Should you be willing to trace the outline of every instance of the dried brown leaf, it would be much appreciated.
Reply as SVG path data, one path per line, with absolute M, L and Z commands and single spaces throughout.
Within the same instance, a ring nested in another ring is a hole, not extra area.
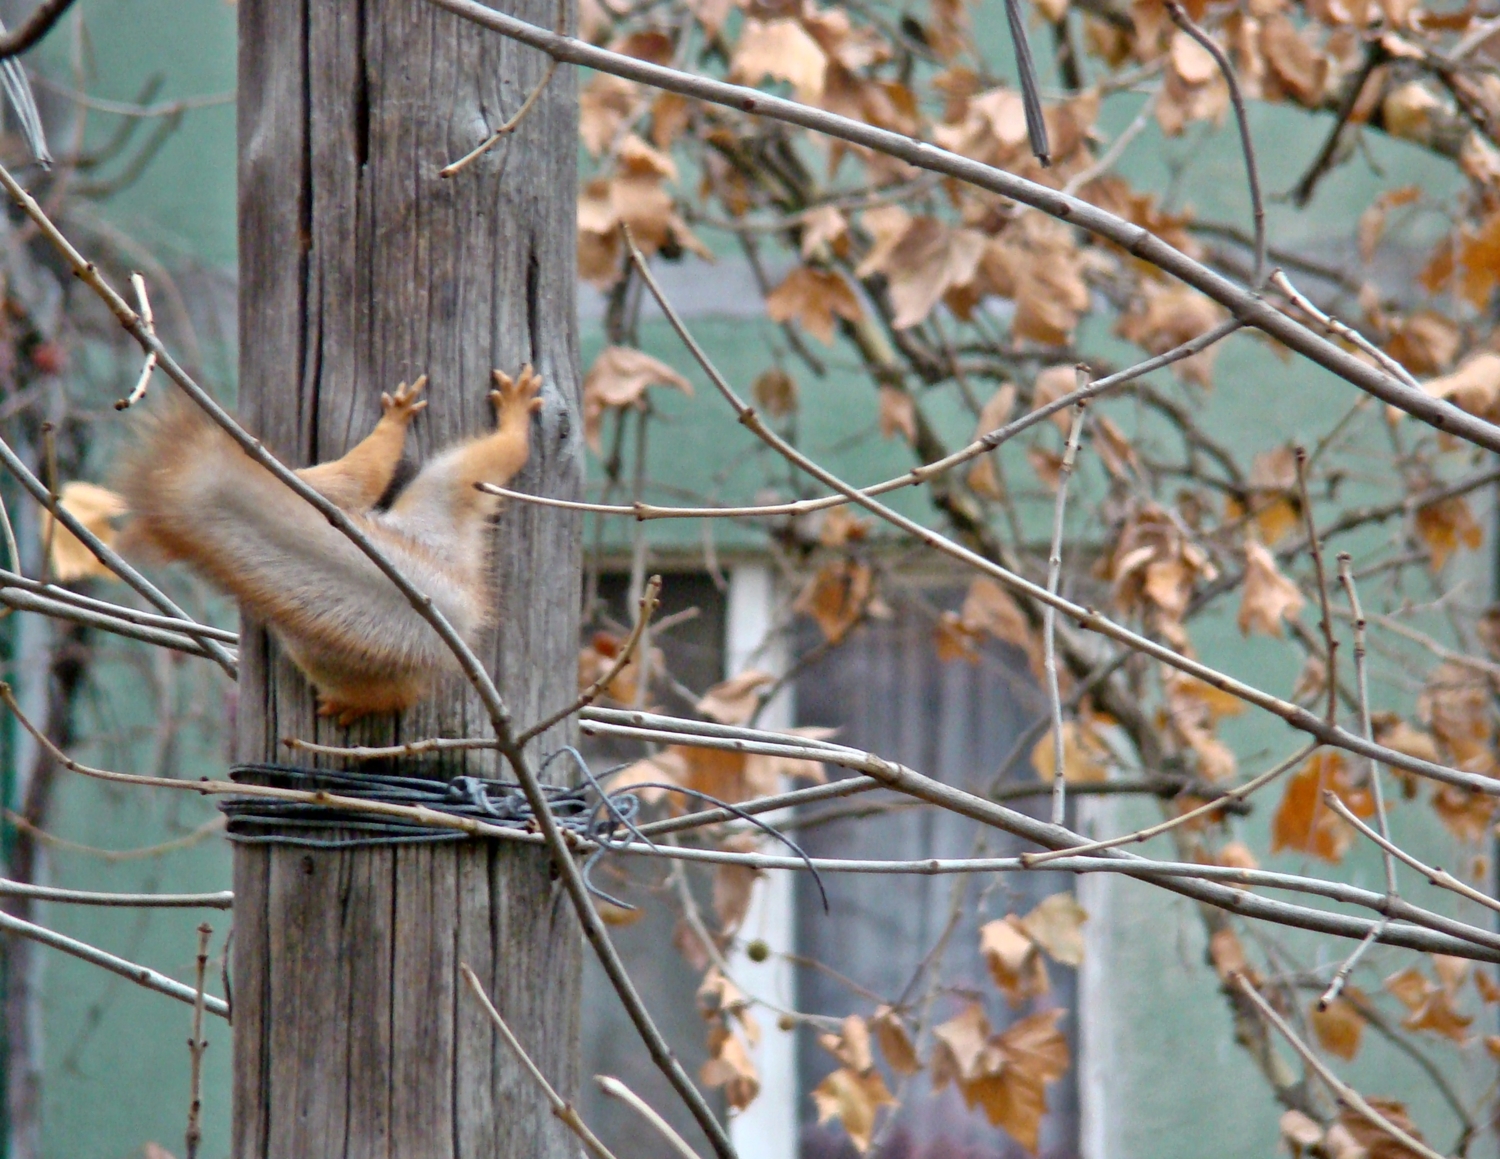
M 1089 916 L 1070 892 L 1059 892 L 1044 899 L 1020 921 L 1021 929 L 1056 961 L 1075 968 L 1082 964 L 1084 953 L 1082 926 Z
M 826 344 L 833 344 L 835 316 L 856 323 L 862 316 L 862 309 L 852 288 L 842 275 L 834 271 L 799 265 L 766 298 L 767 313 L 773 321 L 784 322 L 795 319 L 810 334 Z
M 1423 387 L 1424 391 L 1434 397 L 1447 400 L 1468 413 L 1494 421 L 1500 418 L 1500 353 L 1482 351 L 1463 361 L 1453 373 L 1427 382 Z
M 646 389 L 654 386 L 672 387 L 689 396 L 693 394 L 692 383 L 665 363 L 637 349 L 611 345 L 601 352 L 586 375 L 583 387 L 583 404 L 586 438 L 591 448 L 598 452 L 604 413 L 608 410 L 642 406 Z
M 742 1110 L 750 1105 L 758 1095 L 760 1088 L 758 1072 L 745 1044 L 738 1035 L 724 1030 L 716 1043 L 711 1043 L 713 1053 L 700 1070 L 699 1079 L 709 1089 L 721 1089 L 729 1106 L 737 1110 Z
M 922 1066 L 916 1051 L 914 1042 L 903 1020 L 891 1007 L 883 1005 L 877 1008 L 871 1020 L 870 1025 L 883 1057 L 894 1073 L 903 1078 L 919 1072 Z
M 714 867 L 712 901 L 720 936 L 729 937 L 739 930 L 748 912 L 756 880 L 761 876 L 761 871 L 752 866 L 724 862 Z M 744 834 L 723 842 L 721 848 L 730 852 L 753 852 L 757 844 L 756 835 Z
M 1318 1042 L 1325 1050 L 1347 1061 L 1352 1061 L 1359 1051 L 1365 1020 L 1355 1005 L 1345 997 L 1336 998 L 1322 1010 L 1315 1001 L 1309 1013 L 1309 1021 Z
M 1388 323 L 1389 337 L 1384 347 L 1389 354 L 1414 374 L 1423 375 L 1436 374 L 1450 365 L 1460 351 L 1462 340 L 1460 329 L 1452 320 L 1432 310 L 1418 310 L 1406 317 L 1393 319 Z
M 812 1092 L 820 1124 L 836 1118 L 840 1121 L 857 1151 L 862 1155 L 868 1150 L 873 1138 L 877 1112 L 882 1106 L 894 1106 L 896 1102 L 877 1071 L 859 1073 L 847 1067 L 841 1067 L 830 1073 Z
M 1256 632 L 1278 637 L 1282 636 L 1282 621 L 1296 620 L 1306 603 L 1296 585 L 1279 571 L 1275 559 L 1265 546 L 1253 539 L 1245 541 L 1246 568 L 1237 623 L 1243 636 Z
M 749 721 L 760 704 L 759 690 L 776 681 L 773 674 L 757 669 L 748 669 L 738 675 L 709 689 L 695 706 L 697 711 L 722 724 L 743 725 Z
M 1230 841 L 1220 848 L 1215 858 L 1215 862 L 1222 866 L 1252 870 L 1259 868 L 1259 862 L 1248 845 L 1241 841 Z
M 1381 103 L 1382 126 L 1392 136 L 1423 143 L 1430 140 L 1438 114 L 1442 111 L 1442 102 L 1419 81 L 1414 80 L 1389 88 Z
M 1216 303 L 1192 288 L 1177 284 L 1167 286 L 1147 281 L 1141 288 L 1141 296 L 1122 317 L 1116 328 L 1120 336 L 1140 346 L 1152 355 L 1161 354 L 1214 328 L 1223 318 L 1222 310 Z M 1180 379 L 1196 383 L 1206 388 L 1212 385 L 1211 370 L 1216 348 L 1210 348 L 1174 364 L 1174 371 Z
M 997 987 L 1002 991 L 1013 1009 L 1032 998 L 1050 992 L 1050 980 L 1037 943 L 1013 914 L 1002 919 L 985 923 L 980 929 L 980 949 Z
M 823 95 L 828 59 L 819 43 L 794 19 L 759 20 L 747 18 L 732 57 L 730 79 L 737 83 L 754 86 L 769 77 L 790 83 L 799 102 L 814 103 Z
M 897 387 L 881 385 L 878 392 L 878 414 L 879 428 L 883 438 L 890 439 L 899 433 L 909 445 L 916 442 L 916 418 L 915 403 L 910 393 Z
M 1418 701 L 1418 712 L 1449 761 L 1467 771 L 1493 775 L 1496 765 L 1494 749 L 1494 730 L 1489 683 L 1483 675 L 1457 663 L 1445 662 L 1433 670 Z
M 910 221 L 894 246 L 868 258 L 860 266 L 861 276 L 879 273 L 885 276 L 894 313 L 892 324 L 895 329 L 904 329 L 924 321 L 934 307 L 950 289 L 972 282 L 988 243 L 986 236 L 975 230 L 954 227 L 931 217 L 920 217 Z
M 1209 947 L 1209 958 L 1219 978 L 1226 983 L 1231 982 L 1236 975 L 1252 976 L 1242 944 L 1233 930 L 1226 927 L 1217 930 L 1210 936 Z
M 842 212 L 834 206 L 822 206 L 803 215 L 800 245 L 801 255 L 805 261 L 819 256 L 825 249 L 835 252 L 841 252 L 847 249 L 848 221 Z
M 1388 1131 L 1372 1123 L 1357 1111 L 1346 1108 L 1341 1110 L 1338 1122 L 1328 1133 L 1329 1141 L 1333 1139 L 1336 1132 L 1345 1132 L 1353 1145 L 1353 1150 L 1332 1157 L 1335 1159 L 1420 1159 L 1420 1154 L 1391 1136 Z M 1394 1100 L 1368 1096 L 1366 1102 L 1388 1122 L 1419 1142 L 1423 1140 L 1422 1133 L 1411 1120 L 1403 1103 Z
M 977 663 L 980 657 L 979 644 L 982 638 L 978 631 L 964 624 L 959 614 L 952 611 L 945 611 L 940 616 L 934 629 L 934 642 L 937 658 L 944 663 L 961 659 L 971 663 Z
M 771 368 L 759 375 L 752 384 L 752 395 L 758 408 L 777 419 L 797 411 L 799 395 L 797 384 L 790 374 L 779 368 Z
M 640 99 L 640 91 L 634 83 L 608 74 L 599 73 L 579 92 L 579 116 L 580 134 L 585 146 L 592 155 L 597 157 L 608 147 L 621 127 L 633 114 Z
M 990 1025 L 982 1007 L 976 1003 L 970 1003 L 958 1016 L 934 1027 L 933 1087 L 938 1090 L 950 1080 L 965 1082 L 977 1076 L 980 1062 L 990 1036 Z
M 1279 1120 L 1280 1135 L 1295 1156 L 1300 1156 L 1302 1152 L 1317 1146 L 1322 1142 L 1324 1135 L 1323 1129 L 1319 1123 L 1301 1111 L 1291 1109 L 1283 1112 Z
M 839 642 L 860 620 L 869 608 L 874 593 L 873 572 L 869 565 L 850 559 L 824 565 L 805 585 L 793 606 L 795 611 L 810 616 L 817 624 L 825 639 L 831 643 Z
M 870 1029 L 865 1019 L 857 1015 L 848 1015 L 843 1020 L 838 1034 L 826 1032 L 818 1036 L 819 1045 L 827 1050 L 845 1066 L 859 1074 L 867 1073 L 874 1065 Z
M 818 541 L 822 546 L 833 549 L 843 548 L 852 543 L 863 541 L 867 536 L 871 526 L 870 522 L 852 514 L 847 506 L 831 508 L 824 514 L 818 526 Z
M 1287 16 L 1278 13 L 1265 21 L 1262 27 L 1260 47 L 1268 66 L 1282 86 L 1295 100 L 1307 107 L 1316 107 L 1322 97 L 1328 79 L 1329 67 L 1327 59 L 1304 39 L 1298 29 Z
M 1421 188 L 1416 185 L 1408 185 L 1383 191 L 1361 215 L 1357 227 L 1358 246 L 1362 259 L 1367 263 L 1372 260 L 1383 236 L 1387 217 L 1390 210 L 1414 203 L 1421 198 Z
M 1107 780 L 1110 751 L 1107 745 L 1091 730 L 1074 721 L 1063 721 L 1064 778 L 1067 783 L 1099 783 Z M 1030 755 L 1032 765 L 1040 781 L 1051 783 L 1055 777 L 1055 748 L 1051 729 L 1034 745 Z
M 1323 802 L 1322 793 L 1326 790 L 1334 792 L 1357 817 L 1365 818 L 1375 815 L 1374 799 L 1367 786 L 1355 786 L 1342 753 L 1324 750 L 1314 754 L 1289 780 L 1273 820 L 1272 852 L 1288 849 L 1309 854 L 1330 862 L 1339 862 L 1355 837 L 1352 828 Z
M 1017 389 L 1015 385 L 1007 382 L 1001 385 L 982 406 L 977 420 L 974 437 L 976 439 L 997 430 L 1006 424 L 1014 410 L 1017 397 Z
M 123 497 L 107 489 L 86 482 L 72 481 L 63 485 L 57 499 L 60 508 L 73 516 L 108 547 L 114 548 L 119 536 L 112 522 L 128 511 Z M 113 578 L 114 574 L 70 531 L 59 523 L 54 530 L 51 512 L 44 509 L 41 518 L 42 543 L 46 544 L 51 536 L 51 575 L 59 582 L 66 583 L 85 578 Z
M 959 1086 L 968 1105 L 981 1107 L 992 1124 L 1001 1127 L 1027 1150 L 1036 1153 L 1042 1117 L 1046 1114 L 1045 1085 L 1064 1076 L 1070 1063 L 1066 1038 L 1056 1025 L 1064 1012 L 1055 1008 L 1021 1020 L 996 1037 L 989 1052 L 998 1063 L 973 1080 Z

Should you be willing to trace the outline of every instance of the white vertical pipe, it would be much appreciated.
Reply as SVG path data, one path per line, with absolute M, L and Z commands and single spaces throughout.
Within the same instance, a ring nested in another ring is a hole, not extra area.
M 798 1135 L 795 1044 L 793 1033 L 778 1029 L 774 1017 L 761 1010 L 756 1012 L 763 1036 L 754 1056 L 762 1085 L 756 1101 L 730 1121 L 730 1137 L 741 1159 L 796 1159 Z M 791 966 L 780 955 L 794 949 L 793 871 L 777 870 L 764 873 L 756 882 L 737 947 L 728 958 L 732 975 L 747 993 L 784 1007 L 794 1007 L 794 981 Z M 772 634 L 776 604 L 775 578 L 767 564 L 748 564 L 730 571 L 726 631 L 726 678 L 753 667 L 779 676 L 787 671 L 791 655 L 784 639 Z M 785 688 L 763 709 L 758 724 L 774 730 L 793 725 L 792 688 Z M 763 962 L 754 962 L 744 952 L 744 944 L 763 941 L 772 953 Z M 765 816 L 774 825 L 774 813 Z
M 1078 1078 L 1080 1113 L 1080 1151 L 1083 1159 L 1112 1159 L 1111 1124 L 1117 1122 L 1119 1108 L 1111 1105 L 1111 1076 L 1117 1074 L 1115 1013 L 1118 1005 L 1109 992 L 1109 967 L 1115 934 L 1116 898 L 1118 883 L 1113 873 L 1078 874 L 1076 889 L 1079 903 L 1089 916 L 1083 927 L 1084 954 L 1077 978 Z M 1076 802 L 1079 831 L 1092 840 L 1097 833 L 1118 833 L 1116 800 L 1106 796 L 1080 796 Z

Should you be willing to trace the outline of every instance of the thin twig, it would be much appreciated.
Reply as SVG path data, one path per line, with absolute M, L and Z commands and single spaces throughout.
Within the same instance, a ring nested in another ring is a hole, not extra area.
M 150 968 L 124 959 L 77 940 L 0 911 L 0 929 L 61 951 L 117 974 L 145 988 L 150 989 L 191 1005 L 199 1000 L 193 989 Z M 203 996 L 204 1010 L 228 1019 L 228 1006 L 223 1000 L 212 996 Z
M 9 563 L 9 567 L 12 571 L 19 572 L 21 568 L 20 553 L 10 516 L 4 502 L 0 499 L 0 532 L 3 536 Z
M 1323 800 L 1327 805 L 1386 853 L 1408 865 L 1434 885 L 1455 893 L 1494 911 L 1500 912 L 1500 901 L 1470 886 L 1439 867 L 1428 866 L 1367 825 L 1351 811 L 1337 795 L 1330 790 L 1323 790 Z
M 616 1077 L 596 1074 L 595 1081 L 605 1094 L 627 1104 L 641 1116 L 664 1140 L 680 1159 L 701 1159 L 674 1129 L 648 1104 Z
M 44 540 L 41 563 L 41 579 L 43 583 L 49 582 L 54 564 L 54 549 L 58 510 L 60 506 L 58 492 L 58 468 L 54 425 L 47 420 L 39 424 L 43 443 L 43 466 L 45 477 L 46 498 L 43 504 L 46 511 Z
M 1341 1104 L 1350 1108 L 1377 1128 L 1423 1159 L 1446 1159 L 1438 1153 L 1397 1126 L 1376 1110 L 1358 1092 L 1338 1078 L 1316 1055 L 1255 988 L 1243 973 L 1236 973 L 1233 977 L 1234 984 L 1250 999 L 1262 1016 L 1281 1034 L 1308 1066 L 1316 1072 Z
M 232 909 L 233 893 L 229 891 L 195 894 L 116 893 L 75 890 L 36 885 L 0 878 L 0 897 L 22 897 L 57 904 L 71 904 L 93 906 L 143 908 L 195 908 Z
M 40 87 L 56 93 L 80 108 L 129 118 L 148 119 L 173 116 L 187 111 L 233 104 L 237 98 L 234 92 L 200 95 L 147 104 L 112 100 L 94 96 L 74 89 L 43 76 L 36 76 L 35 83 Z
M 592 1132 L 569 1102 L 562 1098 L 524 1048 L 509 1027 L 488 995 L 474 970 L 465 962 L 460 962 L 460 971 L 470 989 L 482 1004 L 492 1023 L 525 1069 L 532 1077 L 543 1092 L 554 1114 L 573 1132 L 596 1159 L 615 1159 L 612 1153 Z
M 20 813 L 8 809 L 3 811 L 5 821 L 45 846 L 94 858 L 111 864 L 156 858 L 198 845 L 208 837 L 225 829 L 228 819 L 222 814 L 210 819 L 183 836 L 145 846 L 118 850 L 104 849 L 60 837 L 34 824 Z
M 1258 290 L 1264 283 L 1266 259 L 1266 245 L 1265 214 L 1254 147 L 1248 123 L 1244 99 L 1232 64 L 1218 43 L 1195 23 L 1177 0 L 1164 0 L 1167 12 L 1175 24 L 1210 54 L 1226 82 L 1239 133 L 1246 170 L 1246 179 L 1251 201 L 1254 233 L 1254 270 L 1251 282 L 1252 288 Z
M 1039 86 L 1020 0 L 1005 0 L 1005 10 L 1012 40 L 1028 138 L 1032 153 L 1044 168 L 1050 166 L 1051 161 L 1049 140 L 1039 92 Z
M 542 77 L 515 114 L 466 155 L 439 170 L 439 177 L 446 179 L 453 177 L 485 154 L 506 136 L 515 131 L 538 99 L 552 78 L 557 64 L 556 60 L 550 60 Z
M 0 588 L 18 588 L 54 601 L 97 612 L 103 615 L 133 624 L 184 634 L 191 632 L 234 646 L 238 646 L 239 638 L 237 632 L 195 622 L 157 614 L 88 596 L 68 588 L 36 581 L 14 571 L 0 570 Z
M 163 613 L 178 620 L 192 622 L 191 618 L 167 596 L 97 537 L 64 507 L 56 506 L 55 520 L 72 533 L 106 566 Z M 0 462 L 44 508 L 51 505 L 48 490 L 25 465 L 6 442 L 0 437 Z M 196 628 L 190 633 L 232 679 L 238 677 L 235 659 L 216 641 Z M 0 184 L 14 179 L 0 166 Z
M 1256 897 L 1214 883 L 1221 880 L 1291 889 L 1346 901 L 1426 928 L 1390 927 L 1378 939 L 1386 944 L 1489 961 L 1500 961 L 1500 935 L 1420 909 L 1401 900 L 1334 882 L 1225 867 L 1161 863 L 1122 853 L 1101 859 L 1084 858 L 1052 864 L 1055 870 L 1123 872 L 1252 919 L 1259 919 L 1355 939 L 1366 937 L 1372 922 Z M 406 819 L 426 826 L 449 828 L 481 837 L 544 845 L 546 835 L 503 827 L 418 806 L 406 806 L 333 794 L 209 780 L 189 781 L 122 773 L 89 767 L 67 756 L 20 711 L 8 686 L 0 682 L 0 700 L 61 766 L 100 780 L 210 795 L 237 795 L 291 801 Z M 861 765 L 882 785 L 1053 849 L 1080 845 L 1080 836 L 928 778 L 905 767 L 865 753 Z M 930 859 L 917 862 L 856 862 L 802 858 L 780 859 L 708 849 L 630 843 L 610 846 L 618 852 L 710 862 L 726 862 L 770 868 L 820 868 L 820 861 L 835 871 L 932 873 L 1027 870 L 1020 857 L 981 864 Z M 598 848 L 594 842 L 575 837 L 571 843 L 581 852 Z
M 191 1035 L 188 1041 L 190 1056 L 190 1097 L 188 1121 L 185 1136 L 185 1159 L 197 1159 L 202 1134 L 201 1125 L 201 1095 L 202 1057 L 209 1043 L 203 1038 L 202 1021 L 205 997 L 204 990 L 209 941 L 213 928 L 205 922 L 198 926 L 199 941 L 196 961 L 195 994 Z
M 1420 385 L 1412 374 L 1398 361 L 1382 350 L 1358 331 L 1317 307 L 1291 283 L 1284 270 L 1279 268 L 1273 271 L 1269 280 L 1270 284 L 1287 296 L 1291 303 L 1315 320 L 1327 332 L 1351 343 L 1376 360 L 1394 375 L 1414 388 L 1420 389 Z
M 22 24 L 12 31 L 0 34 L 0 59 L 6 59 L 23 53 L 40 41 L 51 29 L 72 4 L 73 0 L 40 0 L 37 6 Z
M 699 736 L 688 742 L 706 747 L 783 756 L 793 755 L 834 762 L 866 773 L 887 787 L 1018 836 L 1049 849 L 1071 848 L 1086 843 L 1075 832 L 1044 822 L 927 777 L 901 765 L 855 749 L 799 748 L 775 742 L 785 739 L 776 734 L 740 729 L 738 733 L 773 738 L 764 742 L 728 737 Z M 1243 916 L 1311 928 L 1358 939 L 1368 934 L 1370 922 L 1339 923 L 1330 915 L 1304 910 L 1294 915 L 1278 904 L 1235 890 L 1218 891 L 1205 880 L 1219 875 L 1207 869 L 1198 883 L 1155 878 L 1157 884 Z M 1358 894 L 1340 892 L 1339 896 L 1388 916 L 1407 918 L 1474 944 L 1500 949 L 1500 936 L 1432 915 L 1383 894 L 1362 891 Z M 634 735 L 666 743 L 681 742 L 681 735 L 662 730 L 609 729 L 615 735 Z M 731 856 L 718 850 L 670 850 L 669 856 L 708 861 L 723 860 Z M 1150 868 L 1132 868 L 1144 859 L 1122 852 L 1112 855 L 1122 860 L 1122 871 L 1152 880 Z M 1397 927 L 1387 930 L 1380 940 L 1387 944 L 1403 944 L 1410 931 Z M 913 863 L 909 872 L 946 872 L 935 860 Z M 840 870 L 876 872 L 891 866 L 868 863 L 867 870 L 839 861 Z M 1314 879 L 1306 888 L 1326 896 L 1327 888 L 1347 889 Z M 742 862 L 764 868 L 781 868 L 781 863 L 750 854 L 757 859 Z M 629 852 L 656 851 L 646 846 L 623 846 Z M 1065 869 L 1079 863 L 1058 861 L 1051 868 Z M 1018 858 L 996 870 L 1022 864 Z M 1467 947 L 1459 953 L 1473 957 L 1473 951 Z
M 1048 868 L 1066 872 L 1122 872 L 1246 916 L 1356 939 L 1366 936 L 1373 923 L 1265 899 L 1213 884 L 1220 881 L 1293 890 L 1354 904 L 1415 925 L 1389 927 L 1379 939 L 1386 944 L 1489 961 L 1500 961 L 1500 936 L 1378 893 L 1320 879 L 1226 867 L 1152 861 L 1122 854 L 1103 858 L 1080 857 L 1053 863 Z M 59 764 L 95 779 L 211 795 L 255 796 L 406 819 L 427 826 L 449 828 L 477 836 L 537 845 L 546 842 L 540 833 L 511 829 L 418 806 L 405 806 L 340 795 L 216 781 L 186 781 L 121 773 L 89 767 L 68 757 L 18 711 L 8 687 L 0 683 L 0 697 Z M 1022 857 L 982 861 L 926 859 L 914 862 L 787 858 L 719 850 L 632 842 L 610 846 L 617 852 L 711 863 L 739 864 L 761 868 L 829 869 L 834 872 L 937 874 L 1029 870 Z M 867 765 L 882 772 L 878 779 L 889 787 L 1033 841 L 1058 846 L 1080 844 L 1078 835 L 993 804 L 869 755 Z M 573 843 L 580 853 L 599 848 L 593 841 L 576 837 Z M 738 812 L 751 813 L 753 801 Z M 761 804 L 781 804 L 772 797 Z
M 1325 1011 L 1338 997 L 1343 990 L 1348 978 L 1358 962 L 1376 940 L 1387 924 L 1386 918 L 1380 924 L 1372 928 L 1370 932 L 1355 948 L 1337 970 L 1329 985 L 1317 1001 L 1318 1011 Z
M 1233 318 L 1180 345 L 1059 397 L 980 437 L 951 454 L 859 491 L 860 496 L 874 497 L 908 486 L 920 485 L 998 447 L 1037 424 L 1080 403 L 1087 402 L 1154 371 L 1199 353 L 1243 327 Z M 598 504 L 531 495 L 486 483 L 476 484 L 478 490 L 513 500 L 586 513 L 633 517 L 640 520 L 692 518 L 749 518 L 789 515 L 794 517 L 858 501 L 843 494 L 787 503 L 729 507 L 670 507 L 637 502 L 627 505 Z
M 49 599 L 4 586 L 0 588 L 0 603 L 15 610 L 35 613 L 82 624 L 125 637 L 139 640 L 157 646 L 209 659 L 214 659 L 198 641 L 186 635 L 142 626 L 109 614 L 88 610 L 72 603 Z M 226 652 L 232 660 L 236 658 L 234 654 Z
M 1056 607 L 1048 603 L 1043 613 L 1044 660 L 1049 704 L 1052 718 L 1054 769 L 1051 803 L 1053 825 L 1062 825 L 1066 818 L 1066 789 L 1065 744 L 1062 700 L 1060 691 L 1056 642 Z M 1086 413 L 1086 403 L 1079 403 L 1074 410 L 1062 461 L 1059 468 L 1052 540 L 1048 558 L 1047 589 L 1054 596 L 1058 594 L 1062 572 L 1062 551 L 1068 487 L 1073 473 Z M 1077 369 L 1078 390 L 1087 386 L 1088 371 L 1080 365 Z
M 145 394 L 158 359 L 154 351 L 147 351 L 141 372 L 135 385 L 128 395 L 114 404 L 116 410 L 125 410 L 141 400 Z M 139 312 L 144 326 L 148 333 L 155 335 L 154 316 L 146 289 L 143 275 L 137 271 L 130 274 L 130 282 L 135 291 Z
M 1420 646 L 1439 659 L 1500 680 L 1500 663 L 1447 647 L 1431 637 L 1387 615 L 1377 614 L 1366 614 L 1365 619 L 1392 633 Z M 1427 563 L 1430 558 L 1429 553 L 1424 552 L 1408 562 Z M 1353 620 L 1353 614 L 1334 608 L 1334 614 L 1338 617 Z M 1363 572 L 1354 573 L 1355 579 L 1369 574 L 1368 568 Z
M 1339 144 L 1375 69 L 1390 58 L 1378 38 L 1371 38 L 1366 45 L 1365 56 L 1359 67 L 1345 78 L 1343 96 L 1335 113 L 1335 121 L 1318 152 L 1306 171 L 1287 195 L 1287 199 L 1298 209 L 1305 209 L 1322 177 L 1329 171 L 1340 154 Z
M 1323 557 L 1322 544 L 1317 531 L 1307 480 L 1307 449 L 1299 444 L 1295 449 L 1296 476 L 1309 552 L 1314 564 L 1320 608 L 1319 626 L 1325 647 L 1327 690 L 1326 722 L 1333 727 L 1337 719 L 1338 687 L 1336 653 L 1338 645 L 1333 632 L 1328 580 Z
M 341 757 L 357 761 L 412 757 L 437 752 L 493 750 L 498 746 L 492 738 L 427 738 L 390 746 L 343 746 L 325 745 L 285 736 L 280 743 L 289 749 L 321 755 Z
M 1103 155 L 1092 164 L 1072 176 L 1062 187 L 1062 192 L 1071 195 L 1095 179 L 1109 172 L 1118 162 L 1130 145 L 1150 123 L 1161 95 L 1161 86 L 1152 90 L 1135 117 L 1118 135 Z
M 1350 605 L 1354 626 L 1353 654 L 1362 730 L 1367 740 L 1373 741 L 1373 728 L 1369 697 L 1366 664 L 1366 623 L 1351 570 L 1351 557 L 1349 553 L 1339 553 L 1337 560 L 1340 580 Z M 1372 758 L 1368 762 L 1368 777 L 1372 790 L 1380 834 L 1390 843 L 1391 837 L 1379 763 Z M 1387 890 L 1394 895 L 1397 891 L 1395 862 L 1389 850 L 1383 850 L 1383 856 Z
M 1094 853 L 1128 844 L 1139 843 L 1207 815 L 1223 810 L 1229 801 L 1243 801 L 1255 792 L 1305 761 L 1319 746 L 1314 743 L 1301 749 L 1272 768 L 1241 785 L 1227 791 L 1220 797 L 1172 818 L 1123 836 L 1093 842 L 1067 849 L 1062 849 L 1040 854 L 1024 854 L 1021 859 L 1030 867 L 1036 867 L 1062 858 Z
M 463 157 L 439 170 L 439 178 L 450 179 L 485 154 L 502 139 L 516 130 L 545 90 L 554 75 L 558 61 L 550 57 L 541 78 L 514 114 L 477 146 Z M 557 0 L 556 31 L 560 34 L 564 31 L 567 11 L 565 0 Z
M 631 661 L 657 608 L 662 582 L 660 575 L 653 575 L 647 582 L 638 602 L 636 618 L 630 634 L 608 671 L 592 683 L 573 702 L 519 734 L 516 739 L 517 746 L 523 746 L 531 739 L 590 704 L 606 689 Z

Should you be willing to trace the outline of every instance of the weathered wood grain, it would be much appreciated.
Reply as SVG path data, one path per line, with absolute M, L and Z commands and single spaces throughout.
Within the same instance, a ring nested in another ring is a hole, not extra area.
M 486 396 L 490 369 L 535 364 L 549 384 L 520 487 L 575 498 L 582 483 L 574 293 L 576 105 L 572 76 L 559 72 L 517 133 L 453 181 L 436 176 L 517 108 L 545 69 L 539 54 L 474 29 L 418 0 L 240 0 L 240 414 L 279 456 L 297 465 L 339 456 L 377 420 L 381 391 L 428 373 L 430 406 L 414 427 L 408 447 L 418 458 L 494 422 Z M 561 1092 L 577 1090 L 579 940 L 574 919 L 538 850 L 443 844 L 349 851 L 243 845 L 236 850 L 234 1153 L 235 1159 L 561 1159 L 577 1150 L 458 983 L 457 963 L 468 960 L 490 987 L 513 1028 Z M 527 507 L 505 511 L 497 534 L 500 622 L 485 653 L 519 722 L 565 704 L 575 681 L 580 527 L 568 514 Z M 401 719 L 374 718 L 346 731 L 314 718 L 311 690 L 258 626 L 245 624 L 236 749 L 241 760 L 286 760 L 283 735 L 347 744 L 487 731 L 478 703 L 457 683 Z M 553 23 L 553 0 L 518 0 L 510 9 L 527 20 Z M 494 771 L 457 754 L 429 772 Z M 565 733 L 557 729 L 534 749 L 554 748 Z

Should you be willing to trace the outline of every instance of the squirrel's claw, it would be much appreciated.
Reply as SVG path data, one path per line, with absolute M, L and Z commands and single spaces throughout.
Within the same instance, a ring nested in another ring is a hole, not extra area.
M 401 382 L 394 393 L 382 393 L 381 402 L 384 415 L 407 423 L 419 412 L 427 407 L 427 400 L 416 397 L 424 390 L 427 383 L 427 376 L 423 375 L 410 385 Z
M 518 408 L 527 413 L 534 413 L 542 408 L 541 390 L 543 379 L 528 362 L 523 368 L 517 380 L 497 369 L 491 372 L 497 388 L 489 392 L 489 398 L 499 417 L 512 408 Z
M 368 709 L 342 701 L 326 694 L 320 694 L 317 698 L 317 716 L 325 718 L 333 718 L 340 727 L 347 727 L 368 713 Z

